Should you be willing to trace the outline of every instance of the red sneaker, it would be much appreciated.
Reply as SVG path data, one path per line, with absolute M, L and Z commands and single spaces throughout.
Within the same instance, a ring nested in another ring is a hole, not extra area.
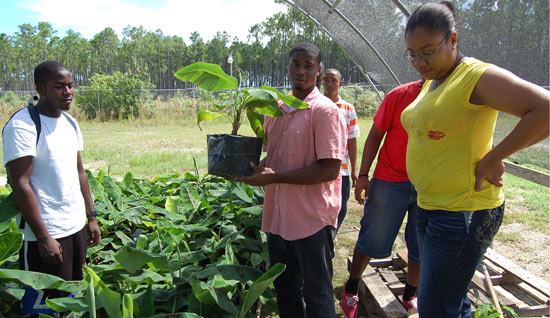
M 344 284 L 342 293 L 341 306 L 343 311 L 346 318 L 355 318 L 357 313 L 357 304 L 359 299 L 357 295 L 350 294 L 346 294 L 345 288 L 347 283 L 347 280 Z
M 403 300 L 402 303 L 407 310 L 411 309 L 416 310 L 418 310 L 417 303 L 417 299 L 416 297 L 412 297 L 407 301 Z

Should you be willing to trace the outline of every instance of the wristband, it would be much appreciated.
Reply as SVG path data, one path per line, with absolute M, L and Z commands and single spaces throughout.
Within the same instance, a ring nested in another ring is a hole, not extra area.
M 88 218 L 93 217 L 97 217 L 98 215 L 97 210 L 94 209 L 93 212 L 92 212 L 88 214 L 87 212 L 86 217 Z
M 359 177 L 367 177 L 368 179 L 368 174 L 361 174 L 357 177 L 361 178 Z

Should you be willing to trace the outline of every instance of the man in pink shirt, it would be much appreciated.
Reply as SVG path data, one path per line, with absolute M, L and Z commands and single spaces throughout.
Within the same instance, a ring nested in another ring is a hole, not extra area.
M 267 137 L 267 155 L 260 166 L 251 165 L 254 171 L 253 176 L 237 179 L 251 185 L 265 185 L 265 193 L 262 228 L 268 235 L 268 247 L 271 264 L 284 263 L 287 269 L 274 281 L 280 317 L 335 317 L 334 298 L 332 284 L 333 233 L 337 225 L 337 219 L 341 203 L 341 185 L 339 179 L 340 164 L 344 157 L 346 144 L 346 125 L 337 107 L 332 101 L 320 93 L 315 84 L 320 72 L 321 55 L 318 47 L 310 43 L 301 43 L 290 50 L 289 78 L 294 96 L 306 102 L 309 106 L 304 109 L 294 109 L 281 102 L 279 105 L 283 115 L 275 118 L 265 117 L 264 127 Z

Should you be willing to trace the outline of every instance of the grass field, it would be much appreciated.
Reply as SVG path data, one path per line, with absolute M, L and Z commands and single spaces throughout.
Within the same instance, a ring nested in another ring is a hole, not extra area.
M 202 123 L 202 132 L 192 120 L 176 120 L 165 123 L 155 123 L 145 121 L 125 122 L 88 122 L 84 121 L 80 123 L 85 138 L 85 150 L 82 155 L 85 166 L 95 173 L 100 169 L 116 177 L 122 177 L 127 171 L 131 171 L 134 175 L 144 178 L 175 173 L 183 173 L 194 170 L 194 161 L 196 162 L 200 173 L 207 173 L 206 134 L 225 133 L 230 132 L 230 126 L 228 122 L 222 120 Z M 530 211 L 528 216 L 517 217 L 518 221 L 528 223 L 535 229 L 541 231 L 548 230 L 547 222 L 550 218 L 549 203 L 550 193 L 549 189 L 510 175 L 505 175 L 505 189 L 508 202 L 513 202 L 518 209 Z M 364 141 L 373 122 L 369 119 L 362 119 L 359 121 L 362 134 L 358 141 L 359 153 L 357 157 L 361 157 Z M 547 151 L 545 156 L 541 154 L 534 156 L 541 165 L 529 164 L 527 166 L 547 173 L 548 157 Z M 530 151 L 541 152 L 541 146 L 536 145 L 523 151 L 525 155 L 520 158 L 530 158 Z M 248 126 L 242 126 L 240 133 L 244 135 L 253 135 Z M 533 162 L 524 159 L 528 163 Z
M 206 173 L 207 166 L 206 141 L 206 134 L 230 133 L 230 123 L 222 120 L 204 123 L 200 131 L 193 120 L 169 119 L 161 122 L 140 120 L 129 122 L 109 122 L 79 121 L 84 136 L 85 148 L 82 156 L 85 167 L 95 174 L 101 169 L 110 175 L 119 178 L 129 171 L 136 177 L 145 178 L 176 173 L 182 174 L 193 170 L 195 161 L 201 174 Z M 504 227 L 521 224 L 521 231 L 498 233 L 496 241 L 505 246 L 512 246 L 528 244 L 530 239 L 524 240 L 524 232 L 541 234 L 545 238 L 542 249 L 548 244 L 548 230 L 550 193 L 549 189 L 509 175 L 505 175 L 505 189 L 507 200 L 507 208 Z M 341 292 L 342 285 L 347 276 L 346 259 L 352 253 L 362 212 L 362 206 L 356 203 L 351 194 L 349 205 L 349 211 L 338 237 L 336 256 L 334 262 L 334 283 L 336 302 Z M 524 159 L 532 168 L 548 172 L 548 147 L 544 156 L 539 153 L 548 143 L 548 139 L 543 146 L 535 146 L 537 154 L 533 156 L 527 154 L 520 158 L 535 157 L 535 162 Z M 361 136 L 358 141 L 360 159 L 364 142 L 372 123 L 371 119 L 360 119 Z M 534 274 L 546 278 L 550 272 L 549 265 L 545 264 L 541 269 L 535 269 Z M 249 128 L 243 125 L 240 132 L 244 135 L 253 135 Z M 547 263 L 547 257 L 543 256 L 540 262 Z M 0 175 L 6 175 L 3 168 Z

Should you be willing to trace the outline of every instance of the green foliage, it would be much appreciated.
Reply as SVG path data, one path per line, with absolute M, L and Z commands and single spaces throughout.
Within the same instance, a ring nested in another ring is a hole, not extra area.
M 2 199 L 0 203 L 0 211 L 3 211 L 0 214 L 0 233 L 6 230 L 13 222 L 15 216 L 19 213 L 18 209 L 17 204 L 13 195 L 14 194 L 10 194 Z
M 76 101 L 83 109 L 88 119 L 99 118 L 106 120 L 113 119 L 125 119 L 140 118 L 142 107 L 148 107 L 145 105 L 152 105 L 152 97 L 146 89 L 154 88 L 153 84 L 145 80 L 140 79 L 139 76 L 131 74 L 124 74 L 116 72 L 112 75 L 95 74 L 90 80 L 90 85 L 81 87 L 80 92 L 76 97 Z
M 258 300 L 273 304 L 272 282 L 286 267 L 278 263 L 266 272 L 268 261 L 265 233 L 260 231 L 262 202 L 264 194 L 262 188 L 249 186 L 208 175 L 201 177 L 190 174 L 155 177 L 151 180 L 136 179 L 128 172 L 120 182 L 100 171 L 96 177 L 88 172 L 90 186 L 99 215 L 97 219 L 102 231 L 102 238 L 98 246 L 88 248 L 87 258 L 91 261 L 84 269 L 83 281 L 68 282 L 51 275 L 0 268 L 0 293 L 15 293 L 19 286 L 52 287 L 79 293 L 76 297 L 47 300 L 47 305 L 61 312 L 74 312 L 80 315 L 87 313 L 91 317 L 156 317 L 173 314 L 183 317 L 250 317 Z M 0 247 L 2 257 L 11 255 L 17 245 L 16 228 L 13 223 L 1 235 L 0 240 L 13 235 L 13 244 Z M 15 313 L 21 294 L 12 298 L 11 308 L 15 311 L 1 312 L 8 315 Z
M 20 98 L 18 95 L 11 91 L 7 91 L 5 95 L 0 98 L 0 105 L 3 107 L 12 107 L 21 108 L 21 107 L 26 105 L 26 100 L 25 102 L 24 98 Z
M 529 167 L 536 170 L 547 173 L 550 169 L 549 151 L 550 147 L 550 139 L 546 138 L 538 143 L 514 153 L 508 159 L 514 163 Z M 516 126 L 520 119 L 521 118 L 503 112 L 499 112 L 494 134 L 494 139 L 493 144 L 497 144 L 503 140 Z
M 546 234 L 548 230 L 548 220 L 550 217 L 550 204 L 548 199 L 550 195 L 550 189 L 546 187 L 510 174 L 504 174 L 503 177 L 504 188 L 506 196 L 507 204 L 513 204 L 514 210 L 509 211 L 507 215 L 505 213 L 505 221 L 512 221 L 527 224 L 533 229 Z M 539 167 L 531 166 L 529 168 L 534 168 L 540 171 L 545 171 Z M 527 211 L 523 213 L 520 211 Z
M 476 309 L 475 314 L 475 318 L 499 318 L 499 314 L 494 304 L 483 304 Z M 501 304 L 500 304 L 504 317 L 505 318 L 518 318 L 518 316 L 513 309 L 505 305 Z
M 183 81 L 190 81 L 199 87 L 208 91 L 217 92 L 221 90 L 236 90 L 232 96 L 235 99 L 214 104 L 218 111 L 200 110 L 197 115 L 197 123 L 200 129 L 200 123 L 205 120 L 212 120 L 221 117 L 228 117 L 232 123 L 233 128 L 231 134 L 236 135 L 240 127 L 241 116 L 245 112 L 253 131 L 254 131 L 257 137 L 265 137 L 263 129 L 263 115 L 274 117 L 282 114 L 278 106 L 278 100 L 281 100 L 288 105 L 298 109 L 308 107 L 306 103 L 290 95 L 284 95 L 276 89 L 266 86 L 259 88 L 238 88 L 237 79 L 232 76 L 227 75 L 218 65 L 200 62 L 195 63 L 184 67 L 175 72 L 174 76 Z
M 22 234 L 14 231 L 2 233 L 0 235 L 0 264 L 4 263 L 8 258 L 16 254 L 19 250 L 22 244 Z
M 201 62 L 197 62 L 186 67 L 181 68 L 173 75 L 185 82 L 191 82 L 199 87 L 208 91 L 212 91 L 229 90 L 238 88 L 237 79 L 224 73 L 219 65 Z
M 379 106 L 381 102 L 376 92 L 369 88 L 365 88 L 358 85 L 347 85 L 349 86 L 342 87 L 339 91 L 340 96 L 354 106 L 358 117 L 374 117 Z

